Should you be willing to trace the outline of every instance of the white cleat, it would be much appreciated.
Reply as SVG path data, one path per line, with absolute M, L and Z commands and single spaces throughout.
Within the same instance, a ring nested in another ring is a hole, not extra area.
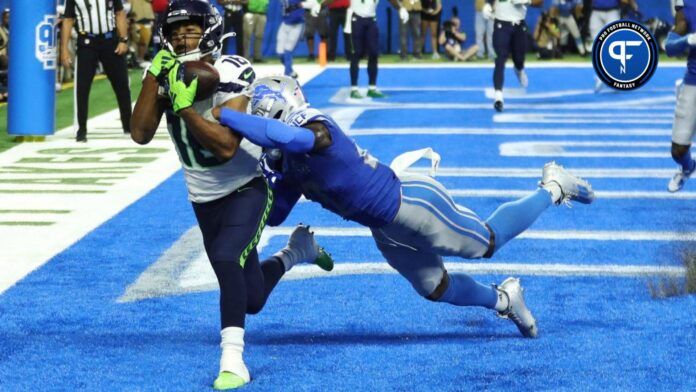
M 543 187 L 551 183 L 555 183 L 561 188 L 562 196 L 555 204 L 568 203 L 572 200 L 584 204 L 590 204 L 595 200 L 595 195 L 591 185 L 586 181 L 569 173 L 561 166 L 552 161 L 548 163 L 543 167 L 542 178 L 540 185 Z
M 518 278 L 509 277 L 498 286 L 493 285 L 496 289 L 508 297 L 508 306 L 506 310 L 498 312 L 499 317 L 511 320 L 517 327 L 524 337 L 531 338 L 535 338 L 538 334 L 538 329 L 536 321 L 532 314 L 527 307 L 525 303 L 523 294 L 524 290 L 521 286 Z
M 522 88 L 527 89 L 529 84 L 528 76 L 527 75 L 524 69 L 520 70 L 515 69 L 515 72 Z
M 333 261 L 331 257 L 323 248 L 319 246 L 314 237 L 314 233 L 309 230 L 309 226 L 299 224 L 290 235 L 286 246 L 283 250 L 291 252 L 295 255 L 297 263 L 314 263 L 324 270 L 329 271 L 333 269 Z
M 685 172 L 681 166 L 680 166 L 677 172 L 669 182 L 668 185 L 668 191 L 673 193 L 681 190 L 686 182 L 690 177 L 694 171 Z

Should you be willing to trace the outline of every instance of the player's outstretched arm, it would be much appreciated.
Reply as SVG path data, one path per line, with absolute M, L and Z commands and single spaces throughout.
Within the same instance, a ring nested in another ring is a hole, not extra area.
M 131 120 L 131 136 L 132 140 L 139 144 L 146 144 L 151 141 L 158 127 L 163 113 L 164 113 L 166 101 L 164 102 L 158 97 L 159 84 L 156 78 L 148 72 L 142 82 L 142 88 L 133 110 Z

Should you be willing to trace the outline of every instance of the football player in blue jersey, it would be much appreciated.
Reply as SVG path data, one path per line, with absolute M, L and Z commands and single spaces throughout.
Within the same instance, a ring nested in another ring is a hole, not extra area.
M 278 29 L 276 39 L 276 51 L 279 56 L 284 66 L 284 74 L 297 79 L 297 74 L 293 68 L 293 53 L 303 33 L 305 26 L 305 9 L 310 10 L 311 16 L 317 16 L 322 5 L 316 0 L 281 0 L 282 10 L 283 13 L 281 25 Z
M 695 170 L 696 163 L 691 155 L 690 148 L 696 128 L 696 0 L 676 0 L 675 5 L 675 26 L 669 34 L 665 44 L 666 53 L 670 56 L 679 56 L 688 50 L 687 70 L 682 83 L 678 89 L 676 106 L 672 134 L 671 154 L 674 161 L 679 164 L 678 171 L 668 183 L 668 190 L 673 193 L 682 189 L 685 183 Z
M 273 226 L 282 223 L 301 195 L 344 218 L 369 227 L 376 243 L 388 263 L 410 282 L 420 295 L 430 300 L 462 306 L 481 306 L 496 310 L 499 315 L 510 318 L 525 337 L 535 337 L 537 333 L 536 321 L 525 305 L 522 288 L 517 278 L 507 278 L 502 284 L 490 286 L 480 284 L 466 274 L 446 272 L 441 256 L 459 256 L 468 259 L 490 257 L 507 242 L 529 227 L 543 211 L 552 205 L 573 200 L 587 204 L 594 200 L 594 192 L 587 182 L 568 173 L 560 166 L 552 162 L 545 165 L 542 172 L 541 188 L 519 200 L 501 205 L 486 221 L 470 210 L 457 205 L 443 186 L 431 177 L 393 170 L 359 148 L 330 117 L 308 106 L 300 87 L 294 79 L 280 76 L 258 79 L 250 90 L 252 115 L 226 109 L 214 110 L 213 116 L 254 143 L 269 149 L 281 150 L 281 158 L 270 165 L 278 172 L 270 174 L 274 187 L 275 201 L 268 223 Z
M 251 377 L 243 359 L 245 315 L 259 313 L 273 289 L 285 272 L 298 262 L 315 262 L 325 269 L 332 269 L 331 260 L 318 246 L 306 226 L 299 226 L 291 235 L 287 246 L 267 260 L 260 263 L 256 247 L 270 211 L 273 196 L 258 166 L 261 149 L 236 135 L 209 115 L 214 105 L 221 105 L 231 110 L 246 111 L 248 98 L 241 93 L 256 77 L 248 60 L 239 56 L 221 56 L 213 63 L 221 76 L 217 92 L 210 98 L 194 102 L 197 86 L 197 79 L 187 85 L 183 80 L 183 61 L 200 60 L 212 63 L 221 49 L 222 21 L 215 8 L 204 0 L 174 0 L 170 4 L 160 32 L 165 49 L 158 53 L 144 76 L 142 89 L 133 112 L 131 137 L 139 144 L 148 144 L 152 139 L 165 113 L 169 131 L 182 164 L 190 200 L 203 236 L 204 247 L 220 286 L 221 352 L 219 374 L 213 385 L 215 389 L 232 389 L 248 383 Z M 162 85 L 166 86 L 169 96 L 161 95 Z

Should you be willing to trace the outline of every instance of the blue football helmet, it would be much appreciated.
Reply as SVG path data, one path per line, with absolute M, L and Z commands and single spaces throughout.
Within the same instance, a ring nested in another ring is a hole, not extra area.
M 165 19 L 161 25 L 159 31 L 160 38 L 165 47 L 173 53 L 175 53 L 175 49 L 171 43 L 170 39 L 173 25 L 180 22 L 193 22 L 200 26 L 203 30 L 196 50 L 177 55 L 178 60 L 183 62 L 188 61 L 194 61 L 212 53 L 214 58 L 218 57 L 222 47 L 223 25 L 223 21 L 217 9 L 206 0 L 172 0 L 168 7 Z

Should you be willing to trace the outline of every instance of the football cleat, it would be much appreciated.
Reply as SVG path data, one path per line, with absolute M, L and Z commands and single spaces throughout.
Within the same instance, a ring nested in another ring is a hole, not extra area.
M 690 177 L 694 171 L 684 171 L 682 167 L 680 166 L 677 172 L 668 183 L 668 191 L 673 193 L 678 191 L 682 189 L 685 183 Z
M 562 197 L 554 203 L 559 204 L 563 203 L 568 204 L 571 200 L 584 204 L 591 204 L 595 198 L 594 192 L 590 184 L 586 181 L 569 173 L 561 166 L 552 161 L 544 165 L 540 185 L 543 187 L 551 183 L 556 183 L 560 188 L 562 193 Z
M 526 89 L 528 86 L 529 82 L 528 77 L 524 69 L 520 70 L 515 70 L 517 77 L 522 88 Z
M 499 317 L 511 320 L 517 327 L 524 337 L 531 338 L 537 337 L 538 331 L 537 322 L 527 307 L 525 303 L 523 294 L 524 290 L 521 286 L 519 279 L 510 277 L 505 280 L 498 286 L 494 285 L 495 289 L 507 296 L 508 302 L 508 308 L 497 313 Z
M 299 224 L 293 231 L 290 236 L 286 248 L 288 251 L 293 253 L 296 257 L 297 262 L 302 263 L 314 263 L 322 269 L 326 271 L 332 271 L 334 264 L 331 255 L 318 245 L 314 237 L 314 233 L 309 230 L 309 226 Z
M 504 107 L 503 101 L 501 99 L 500 101 L 496 100 L 494 103 L 494 109 L 498 112 L 502 112 Z
M 224 371 L 219 373 L 219 375 L 212 385 L 215 390 L 226 390 L 240 388 L 248 383 L 242 377 L 230 372 Z
M 376 89 L 369 89 L 367 93 L 367 96 L 371 98 L 375 98 L 379 99 L 382 98 L 386 98 L 386 94 L 383 93 L 379 90 L 375 88 Z
M 360 93 L 358 90 L 352 90 L 350 94 L 350 98 L 355 99 L 360 99 L 364 98 Z

